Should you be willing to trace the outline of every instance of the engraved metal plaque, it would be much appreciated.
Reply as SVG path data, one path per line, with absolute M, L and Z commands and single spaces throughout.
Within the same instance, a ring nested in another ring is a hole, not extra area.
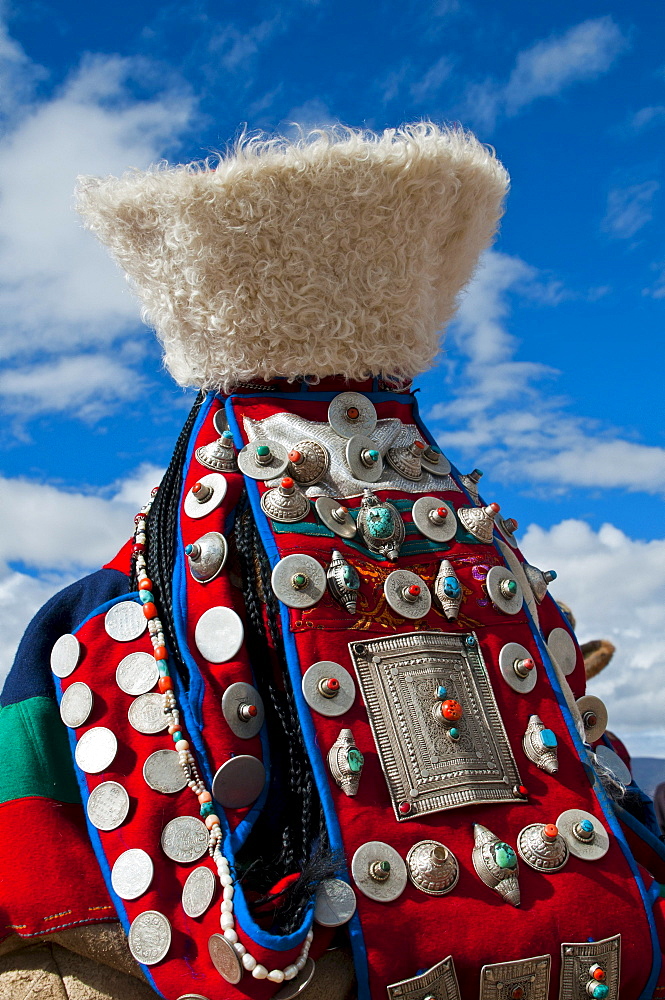
M 418 632 L 352 643 L 349 647 L 359 681 L 397 821 L 461 806 L 520 801 L 515 787 L 522 784 L 474 633 L 451 634 Z M 437 708 L 437 692 L 441 687 L 464 708 L 462 719 L 455 723 L 458 733 L 454 741 Z
M 481 971 L 479 1000 L 510 1000 L 514 997 L 519 997 L 523 1000 L 547 1000 L 548 996 L 551 964 L 551 955 L 542 955 L 537 957 L 483 966 Z
M 619 1000 L 621 934 L 612 937 L 593 942 L 565 943 L 561 944 L 561 974 L 559 992 L 559 1000 L 588 1000 L 589 994 L 586 988 L 592 977 L 589 969 L 598 964 L 604 972 L 603 983 L 609 988 L 605 1000 Z
M 388 1000 L 422 1000 L 426 997 L 432 997 L 438 1000 L 461 1000 L 461 996 L 452 957 L 449 956 L 425 972 L 387 987 Z

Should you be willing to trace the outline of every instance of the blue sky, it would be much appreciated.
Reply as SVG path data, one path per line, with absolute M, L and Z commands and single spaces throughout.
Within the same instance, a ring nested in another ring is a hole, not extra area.
M 421 406 L 451 459 L 462 469 L 483 468 L 483 495 L 520 520 L 523 549 L 532 562 L 560 573 L 553 593 L 572 604 L 581 641 L 605 636 L 618 645 L 614 662 L 591 689 L 609 702 L 612 725 L 637 753 L 665 756 L 664 537 L 665 444 L 661 399 L 665 257 L 662 172 L 665 126 L 665 65 L 662 6 L 652 2 L 535 4 L 449 0 L 432 3 L 295 1 L 288 4 L 24 3 L 0 5 L 0 359 L 2 532 L 0 536 L 0 675 L 6 670 L 23 627 L 42 601 L 59 587 L 106 560 L 130 532 L 134 510 L 164 467 L 191 400 L 161 372 L 159 353 L 121 276 L 75 219 L 71 195 L 77 173 L 116 174 L 163 158 L 183 162 L 225 147 L 244 125 L 272 132 L 339 121 L 379 129 L 422 118 L 460 122 L 494 147 L 512 175 L 512 187 L 499 238 L 462 303 L 437 369 L 421 379 Z

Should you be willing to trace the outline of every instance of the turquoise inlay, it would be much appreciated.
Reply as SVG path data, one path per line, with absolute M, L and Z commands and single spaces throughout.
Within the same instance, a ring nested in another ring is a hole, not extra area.
M 557 747 L 557 738 L 555 733 L 549 729 L 545 729 L 541 731 L 540 736 L 543 746 L 547 748 L 552 749 Z
M 445 577 L 444 582 L 443 591 L 446 596 L 453 599 L 457 599 L 461 594 L 461 588 L 458 581 L 455 577 Z
M 494 846 L 494 853 L 495 859 L 500 868 L 505 869 L 512 869 L 516 867 L 517 863 L 516 855 L 512 848 L 507 843 L 499 843 Z
M 342 573 L 344 582 L 347 587 L 352 590 L 358 590 L 360 586 L 360 579 L 358 574 L 354 568 L 348 564 L 343 567 L 343 571 Z
M 393 515 L 389 508 L 382 506 L 378 506 L 368 510 L 368 520 L 367 529 L 372 538 L 382 539 L 391 537 L 394 531 L 393 524 Z

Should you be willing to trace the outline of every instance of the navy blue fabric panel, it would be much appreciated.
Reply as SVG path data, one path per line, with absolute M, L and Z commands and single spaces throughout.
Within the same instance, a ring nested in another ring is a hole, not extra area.
M 129 581 L 126 575 L 115 569 L 101 569 L 64 589 L 49 600 L 35 616 L 23 636 L 12 667 L 0 696 L 0 706 L 10 705 L 37 696 L 55 697 L 53 678 L 50 668 L 50 653 L 55 642 L 61 635 L 73 631 L 91 612 L 104 603 L 128 592 Z

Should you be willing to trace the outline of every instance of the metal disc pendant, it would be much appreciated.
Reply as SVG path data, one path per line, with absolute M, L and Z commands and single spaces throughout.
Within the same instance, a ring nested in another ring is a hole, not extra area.
M 415 620 L 424 618 L 429 612 L 431 608 L 431 594 L 422 578 L 407 570 L 395 570 L 388 575 L 384 583 L 384 593 L 389 606 L 400 616 Z
M 314 919 L 316 923 L 326 927 L 338 927 L 348 922 L 354 914 L 356 909 L 356 898 L 352 887 L 346 882 L 338 878 L 326 879 L 319 884 L 316 894 L 315 901 Z
M 537 667 L 528 650 L 520 644 L 512 642 L 504 645 L 501 649 L 499 655 L 499 665 L 501 673 L 504 679 L 513 690 L 525 694 L 533 690 L 537 681 Z
M 208 939 L 208 949 L 211 960 L 215 968 L 222 978 L 232 985 L 239 983 L 243 975 L 244 970 L 239 956 L 232 944 L 220 933 L 215 933 Z
M 228 546 L 224 535 L 219 532 L 213 531 L 204 534 L 193 543 L 185 547 L 189 570 L 193 579 L 202 584 L 208 583 L 217 578 L 223 569 L 226 562 L 228 551 Z
M 198 818 L 191 816 L 179 816 L 170 821 L 163 829 L 161 837 L 161 845 L 164 852 L 171 860 L 182 863 L 190 863 L 198 860 L 206 853 L 208 846 L 208 832 L 204 823 Z
M 560 835 L 556 826 L 552 824 L 534 823 L 523 828 L 517 836 L 517 851 L 526 864 L 538 872 L 553 873 L 562 869 L 568 861 L 569 853 L 566 842 Z
M 163 696 L 157 692 L 152 692 L 137 697 L 130 706 L 128 712 L 128 719 L 132 727 L 138 732 L 150 735 L 162 732 L 168 727 L 169 721 L 163 711 Z
M 333 430 L 342 437 L 351 438 L 356 435 L 370 435 L 375 429 L 377 422 L 377 413 L 372 403 L 363 395 L 353 392 L 344 392 L 333 398 L 328 409 L 328 421 Z
M 570 809 L 561 813 L 556 822 L 560 835 L 564 838 L 571 854 L 583 860 L 595 861 L 605 856 L 609 848 L 609 836 L 604 826 L 595 816 L 581 809 Z
M 606 730 L 608 721 L 608 711 L 601 699 L 591 695 L 586 695 L 579 698 L 576 703 L 583 721 L 585 734 L 585 742 L 593 743 L 600 739 Z
M 256 756 L 240 754 L 229 759 L 219 768 L 214 776 L 212 784 L 212 795 L 223 806 L 228 809 L 236 809 L 251 805 L 260 795 L 264 788 L 266 775 L 263 763 Z
M 454 538 L 457 528 L 457 521 L 454 509 L 451 505 L 433 496 L 423 496 L 414 502 L 412 509 L 412 519 L 418 530 L 427 538 L 436 542 L 447 542 Z
M 234 734 L 243 739 L 250 739 L 258 734 L 264 722 L 264 706 L 259 692 L 250 684 L 243 682 L 237 682 L 228 686 L 224 692 L 221 704 L 223 714 L 227 723 Z
M 203 613 L 196 624 L 194 637 L 197 648 L 202 656 L 212 663 L 222 663 L 233 659 L 241 647 L 244 636 L 244 629 L 242 621 L 236 612 L 230 608 L 218 606 L 209 609 Z
M 150 788 L 163 794 L 174 794 L 185 788 L 188 780 L 183 769 L 180 764 L 178 753 L 174 750 L 166 749 L 160 749 L 151 754 L 145 761 L 143 768 L 143 777 Z
M 496 608 L 506 614 L 515 615 L 521 610 L 523 602 L 523 593 L 519 582 L 507 568 L 502 566 L 493 566 L 488 572 L 485 583 L 488 595 Z
M 381 477 L 383 470 L 383 461 L 377 446 L 370 438 L 362 435 L 355 435 L 347 441 L 345 452 L 346 462 L 354 478 L 362 482 L 377 482 Z
M 451 470 L 451 464 L 438 447 L 434 445 L 428 445 L 423 452 L 421 459 L 421 464 L 424 469 L 435 475 L 443 477 L 447 476 Z
M 207 911 L 215 894 L 216 880 L 214 874 L 210 869 L 204 866 L 196 867 L 190 874 L 183 887 L 182 896 L 182 904 L 184 912 L 191 918 L 197 918 Z
M 610 772 L 610 775 L 620 784 L 626 786 L 630 785 L 633 779 L 630 770 L 618 754 L 607 746 L 601 745 L 595 749 L 596 756 L 603 768 Z
M 306 518 L 310 510 L 310 500 L 294 485 L 293 481 L 285 478 L 280 485 L 267 490 L 261 497 L 261 507 L 265 514 L 272 520 L 281 523 L 296 523 Z
M 328 451 L 324 446 L 315 441 L 309 440 L 304 440 L 297 443 L 289 453 L 289 474 L 296 482 L 302 486 L 314 485 L 322 479 L 329 468 L 330 458 Z
M 58 638 L 51 651 L 50 660 L 51 669 L 55 676 L 62 678 L 69 676 L 75 669 L 78 664 L 81 652 L 81 647 L 79 641 L 75 635 L 71 634 L 64 634 Z
M 203 476 L 194 485 L 185 496 L 183 507 L 186 515 L 194 519 L 201 519 L 219 507 L 223 501 L 226 494 L 227 484 L 225 477 L 220 473 L 214 472 Z
M 411 445 L 394 447 L 389 449 L 386 454 L 386 458 L 390 466 L 400 475 L 412 481 L 419 481 L 422 477 L 422 470 L 421 457 L 424 447 L 421 442 L 413 442 Z
M 406 862 L 408 877 L 415 887 L 427 894 L 438 896 L 444 895 L 451 891 L 456 886 L 459 879 L 459 865 L 454 854 L 440 842 L 433 840 L 424 840 L 415 844 L 408 852 Z
M 154 872 L 153 862 L 149 855 L 142 849 L 129 849 L 121 854 L 116 860 L 111 871 L 111 883 L 114 891 L 121 899 L 130 900 L 138 898 L 150 887 Z
M 288 982 L 273 996 L 272 1000 L 292 1000 L 304 992 L 307 988 L 312 980 L 315 970 L 315 963 L 309 956 L 303 967 L 292 980 Z
M 390 902 L 398 898 L 403 892 L 407 882 L 407 870 L 404 862 L 396 850 L 386 843 L 372 840 L 362 845 L 356 850 L 351 863 L 351 872 L 358 889 L 369 898 L 381 902 Z
M 311 665 L 306 671 L 302 679 L 302 687 L 303 695 L 310 708 L 327 717 L 335 717 L 343 714 L 351 708 L 355 699 L 355 683 L 350 673 L 341 665 L 332 661 L 320 661 Z
M 565 629 L 560 627 L 552 630 L 549 635 L 547 641 L 547 648 L 550 655 L 562 671 L 565 676 L 569 675 L 574 671 L 577 661 L 577 650 L 574 642 L 569 632 Z
M 326 572 L 319 562 L 311 556 L 296 553 L 285 557 L 278 562 L 272 571 L 271 580 L 273 590 L 278 599 L 289 607 L 299 609 L 311 607 L 319 601 L 326 591 Z
M 114 830 L 123 824 L 129 812 L 130 802 L 129 796 L 125 788 L 117 782 L 109 781 L 96 786 L 90 794 L 86 806 L 89 822 L 98 829 L 104 831 Z
M 154 656 L 146 652 L 137 651 L 129 654 L 121 660 L 117 667 L 115 676 L 118 687 L 125 693 L 134 696 L 138 696 L 149 692 L 159 680 L 159 669 Z
M 107 634 L 117 641 L 126 642 L 139 638 L 145 631 L 147 627 L 147 620 L 143 611 L 143 606 L 135 601 L 122 601 L 109 609 L 105 616 L 104 624 Z
M 70 728 L 77 728 L 85 724 L 92 711 L 93 703 L 93 694 L 89 686 L 82 682 L 74 682 L 64 691 L 60 704 L 60 713 L 63 723 Z
M 141 964 L 150 966 L 158 963 L 165 957 L 170 947 L 172 935 L 170 921 L 161 913 L 154 910 L 148 910 L 138 915 L 131 924 L 128 936 L 128 944 L 133 957 Z
M 340 537 L 351 539 L 356 533 L 356 523 L 347 508 L 331 497 L 321 496 L 315 502 L 316 511 L 323 524 Z
M 83 734 L 76 745 L 75 754 L 76 763 L 83 772 L 94 774 L 107 770 L 115 758 L 117 751 L 117 740 L 113 732 L 105 727 L 94 727 Z
M 284 474 L 289 464 L 288 454 L 285 448 L 276 442 L 265 438 L 257 438 L 243 447 L 237 457 L 238 465 L 242 473 L 252 479 L 266 481 L 274 479 Z

